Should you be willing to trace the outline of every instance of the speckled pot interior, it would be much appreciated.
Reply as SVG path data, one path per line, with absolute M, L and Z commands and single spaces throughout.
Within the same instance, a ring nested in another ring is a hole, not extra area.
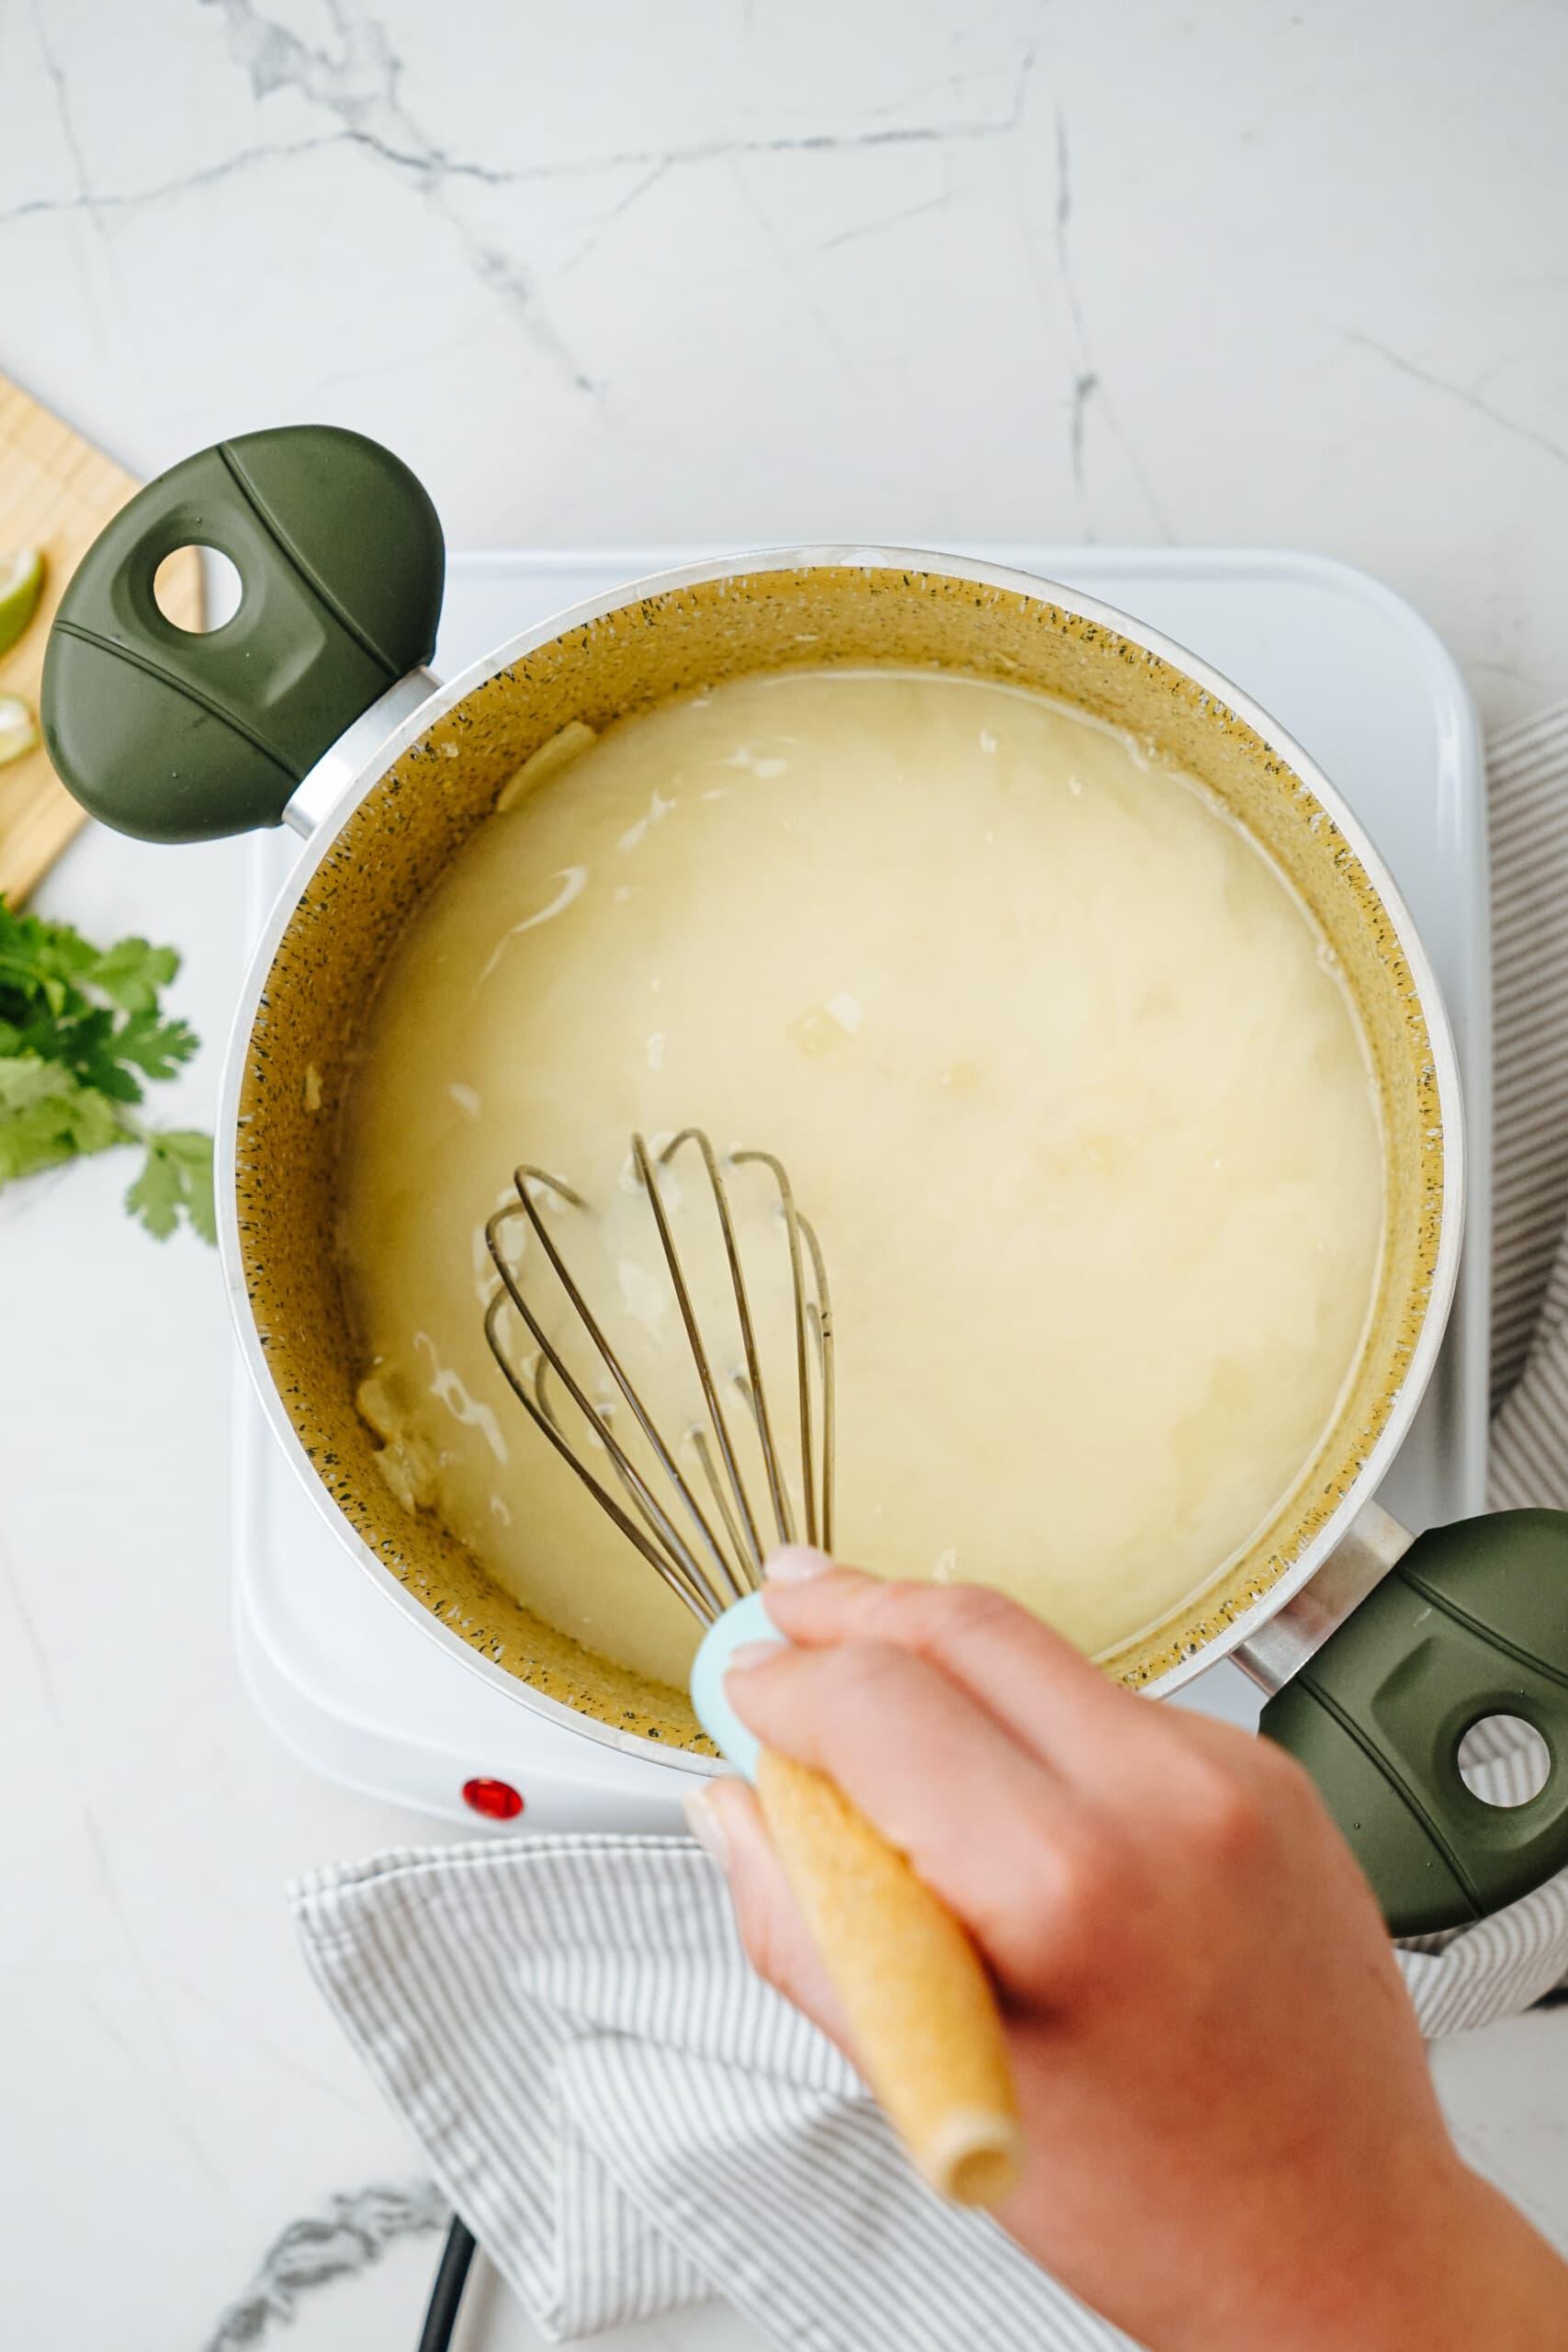
M 241 1088 L 236 1182 L 241 1257 L 254 1317 L 278 1396 L 319 1477 L 377 1561 L 462 1640 L 536 1690 L 617 1729 L 683 1747 L 702 1746 L 684 1696 L 590 1654 L 507 1597 L 432 1517 L 407 1515 L 383 1484 L 353 1399 L 356 1380 L 333 1247 L 337 1117 L 365 1013 L 398 936 L 523 760 L 571 718 L 598 727 L 673 693 L 750 671 L 806 662 L 931 664 L 1035 687 L 1130 730 L 1220 795 L 1291 879 L 1339 957 L 1365 1026 L 1382 1100 L 1388 1166 L 1388 1227 L 1380 1288 L 1362 1359 L 1335 1426 L 1271 1523 L 1189 1609 L 1128 1644 L 1105 1664 L 1128 1682 L 1145 1682 L 1211 1640 L 1284 1574 L 1345 1498 L 1394 1406 L 1427 1313 L 1443 1217 L 1444 1171 L 1437 1080 L 1421 1001 L 1393 925 L 1357 854 L 1313 792 L 1250 726 L 1179 668 L 1107 626 L 1040 597 L 925 571 L 818 564 L 671 586 L 568 631 L 491 675 L 435 723 L 361 799 L 311 874 L 278 945 L 251 1034 Z

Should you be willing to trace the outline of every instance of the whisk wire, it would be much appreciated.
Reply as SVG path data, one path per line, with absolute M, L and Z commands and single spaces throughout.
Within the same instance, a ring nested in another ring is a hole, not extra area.
M 807 1242 L 813 1263 L 817 1296 L 813 1313 L 822 1396 L 821 1532 L 819 1539 L 821 1548 L 831 1555 L 834 1541 L 835 1449 L 836 1407 L 832 1313 L 825 1259 L 815 1228 L 806 1218 L 796 1216 L 796 1223 Z
M 690 1145 L 701 1155 L 722 1239 L 745 1366 L 731 1376 L 752 1423 L 779 1541 L 795 1541 L 797 1520 L 768 1403 L 757 1329 L 723 1168 L 705 1133 L 686 1127 L 653 1156 L 642 1136 L 632 1136 L 632 1162 L 649 1203 L 706 1411 L 676 1446 L 669 1442 L 626 1372 L 545 1223 L 535 1193 L 542 1190 L 578 1210 L 590 1209 L 582 1194 L 546 1170 L 523 1163 L 514 1171 L 515 1197 L 489 1217 L 484 1237 L 500 1281 L 484 1314 L 487 1341 L 510 1387 L 542 1433 L 625 1536 L 690 1610 L 706 1623 L 760 1582 L 764 1545 L 659 1179 L 676 1153 Z M 756 1163 L 769 1170 L 778 1190 L 790 1269 L 802 1500 L 807 1541 L 830 1545 L 833 1526 L 834 1405 L 832 1317 L 823 1254 L 813 1228 L 798 1212 L 787 1172 L 773 1154 L 739 1150 L 728 1156 L 729 1167 Z M 570 1308 L 640 1430 L 673 1497 L 669 1509 L 615 1430 L 614 1400 L 591 1396 L 525 1294 L 519 1272 L 523 1252 L 507 1250 L 502 1237 L 520 1218 L 537 1241 Z M 569 1396 L 622 1490 L 618 1495 L 600 1476 L 565 1428 L 547 1385 L 552 1373 Z M 503 1327 L 509 1306 L 530 1336 L 536 1352 L 517 1363 Z M 723 1533 L 716 1532 L 676 1457 L 689 1448 Z M 821 1445 L 817 1444 L 812 1399 L 814 1364 L 820 1401 Z
M 646 1192 L 711 1424 L 736 1502 L 744 1532 L 742 1557 L 750 1563 L 753 1580 L 761 1565 L 761 1546 L 739 1466 L 681 1260 L 660 1191 L 655 1168 L 642 1136 L 632 1136 L 633 1162 Z M 736 1599 L 751 1587 L 732 1571 L 731 1580 Z M 666 1164 L 673 1144 L 661 1155 L 660 1165 Z
M 496 1333 L 496 1321 L 509 1300 L 504 1291 L 498 1291 L 487 1310 L 484 1326 L 491 1351 L 515 1396 L 547 1440 L 589 1490 L 626 1538 L 668 1583 L 674 1585 L 684 1600 L 701 1616 L 715 1613 L 700 1603 L 695 1589 L 688 1589 L 676 1566 L 654 1544 L 581 1459 L 551 1416 L 539 1407 L 522 1375 L 516 1371 Z
M 689 1127 L 680 1132 L 660 1154 L 660 1165 L 666 1165 L 683 1143 L 694 1143 L 702 1156 L 714 1197 L 728 1268 L 747 1369 L 750 1396 L 780 1543 L 794 1541 L 794 1522 L 766 1407 L 755 1333 L 727 1191 L 712 1144 L 703 1131 Z M 635 1136 L 633 1148 L 647 1184 L 671 1278 L 726 1464 L 745 1523 L 753 1572 L 761 1572 L 763 1552 L 718 1402 L 705 1348 L 641 1136 Z
M 807 1544 L 816 1546 L 829 1543 L 826 1526 L 818 1526 L 815 1475 L 809 1374 L 810 1320 L 802 1259 L 803 1233 L 810 1232 L 798 1212 L 788 1173 L 775 1155 L 762 1151 L 740 1151 L 734 1156 L 738 1164 L 761 1164 L 771 1171 L 778 1187 L 787 1235 L 795 1312 L 796 1391 Z M 814 1234 L 809 1238 L 818 1295 L 818 1330 L 819 1351 L 830 1338 L 825 1265 Z M 828 1359 L 820 1355 L 826 1389 Z M 830 1517 L 830 1506 L 825 1491 L 825 1516 Z M 794 1541 L 793 1524 L 782 1540 Z
M 692 1430 L 690 1442 L 706 1477 L 716 1508 L 723 1521 L 738 1557 L 744 1559 L 749 1556 L 749 1544 L 725 1489 L 710 1447 L 706 1431 L 699 1427 Z
M 694 1524 L 702 1544 L 734 1599 L 739 1590 L 730 1564 L 664 1439 L 631 1382 L 546 1227 L 527 1184 L 542 1183 L 579 1206 L 586 1206 L 580 1196 L 541 1170 L 522 1166 L 515 1171 L 516 1204 L 509 1204 L 486 1221 L 486 1242 L 507 1295 L 542 1354 L 609 1451 L 624 1483 L 632 1485 L 646 1517 L 651 1518 L 688 1579 L 704 1594 L 705 1610 L 716 1614 L 727 1604 L 640 1477 L 633 1461 L 615 1437 L 603 1409 L 587 1395 L 525 1297 L 498 1238 L 502 1227 L 522 1214 L 542 1247 L 572 1308 L 642 1430 L 648 1442 Z M 536 1410 L 497 1339 L 493 1300 L 486 1319 L 487 1339 L 513 1391 L 626 1532 L 627 1524 L 615 1501 L 578 1458 L 564 1436 L 558 1436 Z

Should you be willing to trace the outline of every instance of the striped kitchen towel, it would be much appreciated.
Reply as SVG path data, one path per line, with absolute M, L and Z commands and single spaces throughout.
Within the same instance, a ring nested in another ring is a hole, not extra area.
M 990 2221 L 939 2202 L 918 2181 L 849 2066 L 831 2045 L 750 1970 L 719 1874 L 685 1839 L 581 1835 L 412 1850 L 314 1874 L 295 1894 L 310 1966 L 373 2075 L 416 2136 L 438 2181 L 544 2335 L 571 2339 L 720 2293 L 781 2345 L 805 2352 L 945 2352 L 971 2343 L 1003 2352 L 1112 2352 L 1129 2341 L 1032 2265 Z M 1429 2034 L 1476 2027 L 1537 1999 L 1568 1966 L 1568 1877 L 1436 1950 L 1401 1954 L 1413 2001 Z
M 1564 1248 L 1568 1190 L 1568 704 L 1496 737 L 1488 752 L 1494 931 L 1495 1148 L 1492 1498 L 1500 1508 L 1532 1503 L 1568 1509 L 1568 1249 Z
M 938 2204 L 915 2179 L 846 2062 L 747 1967 L 719 1875 L 693 1845 L 679 1839 L 574 1836 L 410 1851 L 313 1874 L 295 1893 L 309 1963 L 372 2073 L 420 2140 L 439 2183 L 547 2335 L 571 2338 L 720 2292 L 780 2344 L 805 2352 L 941 2352 L 971 2342 L 1015 2352 L 1112 2352 L 1126 2340 L 1027 2261 L 987 2219 Z M 1497 998 L 1495 1500 L 1568 1504 L 1568 707 L 1500 738 L 1491 752 Z M 1434 2036 L 1468 2030 L 1526 2007 L 1568 1974 L 1568 1873 L 1488 1922 L 1402 1951 L 1401 1966 L 1424 2031 Z M 1527 1757 L 1495 1736 L 1476 1758 L 1494 1801 L 1526 1794 Z
M 1054 2286 L 987 2219 L 941 2204 L 918 2182 L 840 2054 L 748 1967 L 718 1871 L 689 1840 L 666 1837 L 559 1836 L 397 1854 L 310 1877 L 295 1893 L 310 1963 L 372 2073 L 418 2137 L 439 2183 L 545 2335 L 571 2338 L 720 2293 L 783 2345 L 823 2352 L 944 2352 L 968 2342 L 1036 2352 L 1109 2352 L 1127 2340 Z

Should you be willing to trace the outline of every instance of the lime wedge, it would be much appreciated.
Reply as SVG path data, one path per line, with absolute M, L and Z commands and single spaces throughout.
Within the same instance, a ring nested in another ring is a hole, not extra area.
M 30 710 L 19 697 L 0 694 L 0 768 L 18 759 L 36 748 L 39 739 L 36 722 Z
M 4 656 L 23 634 L 38 607 L 43 579 L 44 564 L 41 551 L 32 547 L 0 560 L 0 657 Z

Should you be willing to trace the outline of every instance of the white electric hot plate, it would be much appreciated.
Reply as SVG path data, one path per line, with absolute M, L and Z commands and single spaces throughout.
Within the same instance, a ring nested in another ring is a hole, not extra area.
M 1292 554 L 1091 549 L 991 545 L 958 550 L 1073 585 L 1151 623 L 1235 680 L 1313 752 L 1365 824 L 1404 891 L 1430 951 L 1455 1029 L 1470 1128 L 1464 1254 L 1454 1311 L 1428 1393 L 1382 1491 L 1386 1504 L 1415 1530 L 1479 1510 L 1483 1504 L 1491 1193 L 1489 946 L 1484 782 L 1475 716 L 1453 662 L 1415 611 L 1366 575 L 1319 559 Z M 242 1666 L 256 1704 L 278 1736 L 314 1768 L 365 1791 L 475 1826 L 658 1828 L 676 1826 L 686 1774 L 559 1730 L 467 1669 L 390 1604 L 317 1513 L 241 1380 L 236 1406 L 235 1624 Z M 671 546 L 586 552 L 458 555 L 452 560 L 434 669 L 449 677 L 497 643 L 574 604 L 710 550 Z M 1177 1700 L 1254 1725 L 1259 1701 L 1237 1669 L 1222 1662 Z M 292 834 L 270 834 L 253 843 L 251 922 L 259 927 L 299 849 Z

